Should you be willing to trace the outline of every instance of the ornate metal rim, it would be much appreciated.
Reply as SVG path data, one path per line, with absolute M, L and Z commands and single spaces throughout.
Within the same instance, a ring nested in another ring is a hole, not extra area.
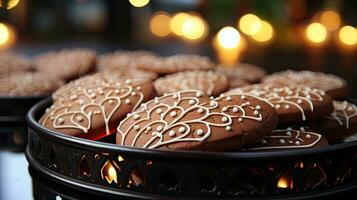
M 242 160 L 247 159 L 254 159 L 287 158 L 292 157 L 296 158 L 306 156 L 319 155 L 332 152 L 337 153 L 357 146 L 357 141 L 338 144 L 325 147 L 306 149 L 287 150 L 275 151 L 253 152 L 215 152 L 193 151 L 171 151 L 139 148 L 123 147 L 113 144 L 88 140 L 62 134 L 42 127 L 36 120 L 37 115 L 47 106 L 51 103 L 50 98 L 48 98 L 41 101 L 31 108 L 27 114 L 26 118 L 29 127 L 45 137 L 50 137 L 53 139 L 62 143 L 66 143 L 74 146 L 86 149 L 96 149 L 99 151 L 120 152 L 128 154 L 135 154 L 140 157 L 144 158 L 147 157 L 154 158 L 177 159 L 183 159 L 216 160 L 223 160 L 238 159 Z

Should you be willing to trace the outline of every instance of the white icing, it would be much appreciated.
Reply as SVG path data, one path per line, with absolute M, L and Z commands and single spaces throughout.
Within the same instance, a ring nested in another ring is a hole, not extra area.
M 355 117 L 357 116 L 357 109 L 356 105 L 350 103 L 346 101 L 334 101 L 334 108 L 335 106 L 334 112 L 330 114 L 331 115 L 324 117 L 328 119 L 337 121 L 341 126 L 345 126 L 346 129 L 349 129 L 350 125 L 350 120 Z

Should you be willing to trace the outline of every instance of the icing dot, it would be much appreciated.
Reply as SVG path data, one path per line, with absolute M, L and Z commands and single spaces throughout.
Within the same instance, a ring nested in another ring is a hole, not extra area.
M 234 107 L 233 109 L 233 113 L 234 111 L 235 113 L 239 111 L 240 110 L 236 107 Z
M 293 129 L 290 127 L 288 127 L 287 130 L 290 131 Z
M 201 92 L 197 92 L 196 95 L 196 97 L 200 97 L 204 94 Z
M 227 110 L 227 107 L 223 107 L 222 110 L 224 112 L 228 111 Z
M 275 107 L 275 108 L 279 109 L 281 107 L 280 104 L 276 104 Z
M 293 141 L 288 141 L 289 144 L 293 144 Z
M 158 126 L 157 129 L 157 131 L 162 131 L 163 130 L 163 126 Z
M 162 113 L 162 109 L 158 108 L 160 109 L 157 109 L 156 113 L 158 114 Z
M 136 114 L 133 116 L 133 120 L 134 119 L 136 120 L 140 118 L 140 115 Z
M 291 91 L 290 91 L 286 94 L 291 95 L 294 93 Z
M 102 90 L 98 90 L 98 93 L 101 95 L 105 94 L 104 93 L 104 91 Z
M 129 79 L 128 79 L 124 82 L 127 84 L 131 84 L 132 81 Z
M 152 136 L 155 136 L 153 137 L 157 136 L 157 132 L 152 132 Z
M 224 96 L 224 94 L 220 94 L 220 96 L 218 97 L 223 98 Z
M 258 104 L 255 108 L 256 110 L 260 110 L 261 108 Z
M 172 130 L 170 131 L 169 132 L 169 136 L 171 137 L 175 136 L 175 132 Z
M 49 112 L 51 110 L 48 108 L 46 108 L 45 112 Z
M 348 107 L 347 111 L 348 110 L 349 111 L 353 111 L 353 107 L 352 106 Z
M 92 93 L 94 91 L 92 89 L 88 89 L 88 93 Z
M 120 92 L 120 90 L 119 89 L 115 89 L 114 92 L 115 94 L 119 94 Z
M 311 137 L 310 133 L 309 135 L 308 133 L 305 137 L 305 138 L 310 139 Z
M 94 111 L 95 116 L 96 115 L 98 115 L 102 112 L 98 111 Z
M 125 92 L 125 90 L 127 89 L 123 88 L 122 87 L 121 92 Z
M 211 107 L 215 106 L 215 101 L 211 101 L 210 104 Z
M 289 109 L 291 107 L 289 105 L 285 105 L 284 107 L 285 109 Z
M 215 98 L 212 96 L 209 98 L 212 100 Z
M 114 104 L 114 101 L 113 100 L 109 100 L 110 105 L 111 104 Z
M 295 142 L 296 145 L 300 145 L 300 142 L 298 141 Z
M 231 101 L 232 99 L 232 97 L 228 96 L 226 98 L 227 101 Z
M 232 130 L 231 126 L 227 126 L 224 128 L 228 131 L 231 131 Z
M 304 127 L 300 127 L 301 132 L 302 131 L 305 131 Z
M 167 96 L 169 94 L 165 93 L 164 94 L 163 96 Z
M 64 119 L 62 118 L 58 118 L 58 123 L 60 124 L 64 124 Z
M 292 134 L 289 130 L 286 134 L 286 135 L 291 136 Z
M 133 96 L 136 96 L 136 92 L 131 92 L 132 97 Z
M 174 100 L 176 98 L 178 98 L 178 96 L 179 95 L 175 94 L 173 96 Z
M 204 110 L 201 108 L 200 107 L 197 111 L 198 113 L 202 113 Z
M 178 113 L 174 111 L 170 113 L 170 116 L 175 117 L 177 114 Z
M 72 100 L 76 99 L 77 97 L 77 95 L 71 95 L 70 98 Z
M 279 142 L 281 144 L 285 144 L 285 140 L 284 139 L 280 139 Z
M 241 99 L 243 100 L 247 98 L 246 97 L 245 95 L 241 95 Z
M 241 122 L 244 120 L 242 118 L 238 118 L 238 121 Z
M 267 142 L 264 138 L 263 140 L 261 140 L 262 145 L 263 144 L 267 144 Z
M 222 117 L 222 121 L 224 122 L 228 121 L 228 118 L 226 117 Z
M 250 104 L 249 100 L 247 103 L 246 101 L 246 105 L 250 105 Z
M 181 133 L 183 133 L 186 129 L 183 127 L 181 127 L 177 130 Z
M 304 102 L 300 99 L 298 99 L 297 102 L 298 104 L 302 104 Z
M 306 98 L 311 99 L 311 96 L 309 95 L 307 95 Z
M 158 104 L 159 102 L 157 97 L 155 97 L 154 103 Z
M 53 105 L 51 105 L 50 108 L 53 109 L 56 107 Z
M 197 135 L 202 135 L 204 133 L 202 129 L 198 129 L 196 132 Z
M 79 116 L 77 116 L 76 119 L 78 122 L 82 122 L 83 121 L 83 117 Z
M 140 128 L 140 126 L 139 125 L 135 125 L 134 128 L 134 130 L 139 130 Z
M 253 113 L 254 115 L 258 115 L 259 113 L 256 109 Z
M 130 104 L 130 99 L 125 99 L 124 103 L 125 101 L 125 104 Z
M 137 90 L 141 90 L 141 87 L 139 86 L 136 87 Z
M 79 99 L 78 101 L 80 105 L 84 104 L 84 100 L 83 99 Z
M 195 104 L 195 101 L 191 99 L 190 101 L 189 99 L 189 104 L 191 105 Z
M 151 131 L 152 129 L 151 125 L 150 127 L 149 125 L 146 129 L 147 131 Z

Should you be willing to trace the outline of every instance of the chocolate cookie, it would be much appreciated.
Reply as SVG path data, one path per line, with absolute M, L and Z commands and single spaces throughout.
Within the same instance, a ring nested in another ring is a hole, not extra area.
M 178 54 L 180 55 L 176 55 L 168 57 L 156 57 L 156 59 L 148 58 L 143 59 L 143 63 L 139 63 L 138 67 L 144 70 L 155 72 L 161 74 L 170 74 L 179 72 L 183 71 L 194 70 L 210 70 L 214 68 L 214 64 L 208 57 L 196 55 L 190 55 Z
M 268 83 L 277 83 L 287 85 L 296 84 L 309 86 L 309 87 L 323 90 L 333 98 L 342 98 L 346 96 L 348 90 L 346 81 L 336 75 L 317 72 L 307 71 L 297 71 L 287 70 L 271 74 L 263 79 L 263 82 Z
M 256 83 L 260 82 L 266 75 L 266 71 L 262 68 L 255 65 L 245 63 L 241 63 L 234 66 L 231 66 L 219 65 L 216 70 L 220 72 L 225 73 L 230 81 L 231 88 L 233 88 L 243 86 L 243 82 L 241 81 L 249 82 L 244 85 L 248 85 L 248 83 Z
M 357 133 L 354 134 L 349 136 L 343 139 L 343 142 L 350 142 L 357 141 Z
M 256 142 L 275 128 L 278 122 L 277 116 L 273 108 L 265 101 L 249 95 L 235 95 L 223 96 L 211 99 L 202 92 L 197 90 L 189 90 L 168 94 L 143 104 L 139 109 L 127 116 L 120 124 L 117 129 L 118 132 L 116 140 L 117 144 L 125 146 L 156 149 L 183 150 L 199 150 L 220 151 L 229 149 Z
M 64 80 L 72 80 L 93 71 L 95 69 L 96 61 L 96 54 L 93 50 L 85 49 L 66 49 L 56 52 L 51 52 L 43 54 L 35 58 L 34 61 L 35 68 L 39 71 L 54 77 L 60 78 Z
M 294 129 L 290 128 L 284 129 L 279 129 L 272 131 L 270 135 L 264 137 L 260 142 L 250 146 L 246 149 L 255 151 L 260 150 L 274 150 L 291 149 L 312 148 L 328 146 L 328 141 L 320 134 L 315 131 L 310 130 L 306 130 L 302 127 L 299 129 Z
M 143 59 L 150 59 L 148 58 L 156 59 L 156 55 L 154 53 L 147 51 L 141 50 L 137 50 L 139 51 L 117 51 L 101 55 L 98 57 L 97 66 L 97 70 L 100 71 L 108 70 L 113 69 L 124 69 L 128 70 L 136 67 L 138 64 L 143 62 Z
M 334 107 L 334 111 L 330 114 L 323 117 L 315 121 L 311 122 L 311 127 L 317 130 L 322 132 L 327 139 L 331 140 L 335 140 L 342 139 L 348 136 L 357 132 L 357 108 L 355 104 L 350 103 L 346 101 L 333 101 Z
M 331 97 L 325 94 L 325 92 L 319 89 L 313 89 L 309 87 L 305 86 L 293 85 L 284 86 L 276 84 L 261 83 L 263 84 L 250 85 L 243 87 L 230 90 L 225 94 L 241 94 L 243 93 L 253 95 L 266 100 L 275 108 L 279 116 L 279 122 L 283 124 L 292 123 L 314 119 L 321 117 L 330 113 L 333 111 L 333 106 Z
M 58 80 L 51 78 L 44 74 L 36 72 L 18 72 L 16 73 L 12 73 L 5 76 L 0 77 L 0 96 L 41 96 L 48 95 L 65 83 L 62 80 Z
M 183 90 L 188 90 L 193 89 L 200 90 L 211 96 L 211 95 L 216 96 L 225 91 L 229 89 L 228 78 L 222 73 L 215 72 L 211 71 L 188 71 L 184 72 L 177 73 L 163 77 L 158 79 L 154 82 L 154 86 L 158 94 L 161 95 L 168 93 L 175 92 Z
M 153 97 L 154 89 L 151 82 L 137 83 L 127 79 L 125 82 L 116 82 L 98 81 L 97 84 L 90 84 L 83 86 L 78 86 L 66 89 L 73 91 L 54 101 L 53 105 L 49 108 L 41 119 L 40 122 L 44 127 L 64 134 L 95 140 L 102 138 L 114 132 L 120 120 L 128 113 L 135 109 L 143 102 Z
M 2 52 L 4 53 L 0 53 L 0 76 L 5 75 L 16 72 L 22 72 L 31 71 L 32 69 L 31 61 L 27 58 L 21 55 L 16 54 L 8 52 Z

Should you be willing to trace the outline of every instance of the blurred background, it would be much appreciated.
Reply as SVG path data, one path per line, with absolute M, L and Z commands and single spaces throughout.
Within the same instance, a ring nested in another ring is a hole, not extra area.
M 239 62 L 247 62 L 260 65 L 270 72 L 289 68 L 296 69 L 307 69 L 334 73 L 346 79 L 352 88 L 350 92 L 352 96 L 357 97 L 357 60 L 356 56 L 357 44 L 357 1 L 349 0 L 340 1 L 332 0 L 279 0 L 263 1 L 253 0 L 247 1 L 237 0 L 83 0 L 0 0 L 0 51 L 12 50 L 32 56 L 53 49 L 59 49 L 73 47 L 90 47 L 102 53 L 118 49 L 143 49 L 150 50 L 165 56 L 180 53 L 193 53 L 210 56 L 215 61 L 228 64 Z

